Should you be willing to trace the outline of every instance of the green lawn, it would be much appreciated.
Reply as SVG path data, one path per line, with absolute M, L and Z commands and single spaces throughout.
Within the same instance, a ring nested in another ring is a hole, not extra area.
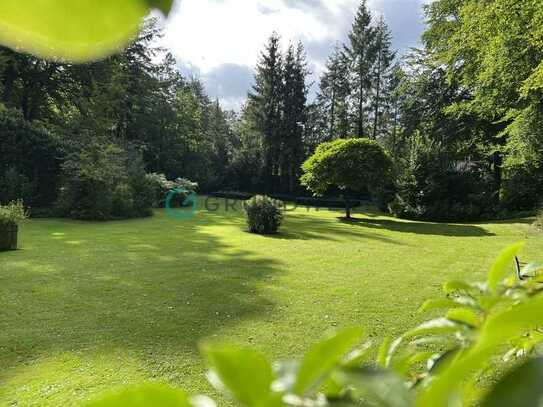
M 32 220 L 21 227 L 21 251 L 0 253 L 0 405 L 70 405 L 113 387 L 146 381 L 161 381 L 182 387 L 192 393 L 211 392 L 204 377 L 204 367 L 197 348 L 200 341 L 226 341 L 256 346 L 272 358 L 298 355 L 327 330 L 356 324 L 366 327 L 368 336 L 380 338 L 386 333 L 397 334 L 423 318 L 415 312 L 422 301 L 439 293 L 442 282 L 451 278 L 482 279 L 498 250 L 521 239 L 529 240 L 522 258 L 543 262 L 543 240 L 526 220 L 484 224 L 452 225 L 409 222 L 366 214 L 358 214 L 359 222 L 349 225 L 337 220 L 341 212 L 296 210 L 287 214 L 282 232 L 273 238 L 246 234 L 241 213 L 200 212 L 190 221 L 171 220 L 161 211 L 149 219 L 103 223 L 88 223 L 65 220 Z

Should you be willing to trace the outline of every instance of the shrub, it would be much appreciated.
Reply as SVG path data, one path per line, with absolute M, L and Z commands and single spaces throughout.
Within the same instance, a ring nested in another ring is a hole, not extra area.
M 503 179 L 501 193 L 502 202 L 507 210 L 511 212 L 534 210 L 541 207 L 543 203 L 543 139 L 540 134 L 543 126 L 543 110 L 533 105 L 518 112 L 514 122 L 506 129 L 507 137 L 506 154 L 503 165 Z
M 177 189 L 182 189 L 188 192 L 184 193 L 179 193 L 175 195 L 170 203 L 173 206 L 181 206 L 187 196 L 197 191 L 199 187 L 198 183 L 191 181 L 188 179 L 179 177 L 174 180 L 168 180 L 164 174 L 152 173 L 148 175 L 148 179 L 151 184 L 154 191 L 156 207 L 164 207 L 167 194 L 171 191 Z
M 50 207 L 57 198 L 60 168 L 60 163 L 64 156 L 63 142 L 69 138 L 60 133 L 63 131 L 55 126 L 55 132 L 48 131 L 39 120 L 29 121 L 25 120 L 20 110 L 12 108 L 6 108 L 0 101 L 0 202 L 5 203 L 18 199 L 23 199 L 26 205 L 34 207 Z
M 186 190 L 190 193 L 191 192 L 196 192 L 198 189 L 198 183 L 188 180 L 190 179 L 182 178 L 176 178 L 174 181 L 174 188 L 182 188 Z
M 277 232 L 283 219 L 282 208 L 283 204 L 279 201 L 275 201 L 266 196 L 257 195 L 248 201 L 245 206 L 247 217 L 248 228 L 251 233 L 264 234 L 272 234 Z
M 501 199 L 504 205 L 507 210 L 513 212 L 533 210 L 540 206 L 543 202 L 543 169 L 531 165 L 508 165 L 504 171 L 504 178 L 501 193 Z
M 145 176 L 150 185 L 153 191 L 153 207 L 162 207 L 164 203 L 165 194 L 167 193 L 166 183 L 168 182 L 165 175 L 160 173 L 150 173 Z
M 21 222 L 28 218 L 28 214 L 23 204 L 23 200 L 19 200 L 10 202 L 6 205 L 0 205 L 0 225 L 4 226 L 8 226 L 17 225 Z
M 191 194 L 196 192 L 198 188 L 198 183 L 193 182 L 185 178 L 176 178 L 173 182 L 173 188 L 172 189 L 180 191 L 181 190 L 186 192 L 179 192 L 175 195 L 170 203 L 176 206 L 185 206 L 187 205 L 185 201 L 187 197 Z
M 131 186 L 127 183 L 123 182 L 116 186 L 115 190 L 113 191 L 112 204 L 112 216 L 119 218 L 129 218 L 133 217 L 135 213 L 134 202 L 134 192 Z
M 156 184 L 151 175 L 146 173 L 144 163 L 141 156 L 137 156 L 133 159 L 129 160 L 127 166 L 128 178 L 126 182 L 130 187 L 130 191 L 132 195 L 132 215 L 129 217 L 143 217 L 152 216 L 153 213 L 152 208 L 157 207 L 156 196 Z
M 123 158 L 123 150 L 113 145 L 108 146 L 92 145 L 85 150 L 70 156 L 63 165 L 63 180 L 57 205 L 60 215 L 83 220 L 107 220 L 113 218 L 113 194 L 117 185 L 126 179 L 126 171 Z
M 138 157 L 132 157 L 125 151 L 113 145 L 105 146 L 96 145 L 89 147 L 84 151 L 72 155 L 63 165 L 63 180 L 57 204 L 59 215 L 84 220 L 104 220 L 148 216 L 152 214 L 152 207 L 155 202 L 156 186 L 152 176 L 147 176 L 144 170 L 143 163 Z
M 395 215 L 402 218 L 432 221 L 468 221 L 491 217 L 498 212 L 498 203 L 497 194 L 490 192 L 494 189 L 493 180 L 489 173 L 477 163 L 458 161 L 453 158 L 436 143 L 423 141 L 413 147 L 410 158 L 401 172 L 403 174 L 397 179 L 396 195 L 393 201 L 389 206 L 390 211 Z
M 28 179 L 28 177 L 21 173 L 14 167 L 10 167 L 0 178 L 0 202 L 11 202 L 21 198 L 26 202 L 30 202 L 34 196 L 36 189 L 36 185 Z
M 133 193 L 133 200 L 134 216 L 143 217 L 151 216 L 153 212 L 151 209 L 158 206 L 156 198 L 156 186 L 151 178 L 146 173 L 141 176 L 134 176 L 130 178 L 130 183 Z

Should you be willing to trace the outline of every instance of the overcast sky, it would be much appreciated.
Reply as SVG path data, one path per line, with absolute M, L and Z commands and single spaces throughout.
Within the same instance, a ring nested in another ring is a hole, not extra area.
M 302 40 L 307 52 L 309 64 L 313 74 L 312 80 L 316 81 L 322 70 L 327 57 L 337 42 L 344 42 L 359 4 L 359 0 L 179 0 L 166 23 L 165 45 L 176 56 L 184 73 L 196 76 L 203 80 L 210 96 L 219 98 L 224 108 L 238 109 L 253 84 L 253 71 L 261 51 L 271 33 L 276 30 L 281 36 L 285 47 L 292 41 Z M 369 0 L 369 5 L 377 17 L 383 14 L 393 34 L 395 47 L 401 54 L 410 47 L 419 45 L 419 40 L 423 27 L 422 5 L 429 0 Z

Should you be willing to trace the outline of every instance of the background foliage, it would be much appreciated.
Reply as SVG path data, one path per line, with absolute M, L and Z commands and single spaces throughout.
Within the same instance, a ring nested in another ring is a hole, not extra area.
M 86 14 L 87 1 L 80 4 L 61 39 L 52 22 L 61 17 L 63 3 L 56 3 L 43 20 L 31 17 L 45 11 L 35 6 L 27 20 L 17 22 L 34 38 L 21 38 L 21 50 L 33 52 L 37 57 L 0 48 L 0 124 L 4 131 L 0 146 L 0 202 L 21 198 L 33 207 L 53 207 L 66 181 L 66 167 L 87 145 L 124 150 L 124 156 L 140 157 L 143 172 L 164 174 L 168 179 L 187 177 L 199 183 L 202 192 L 227 191 L 295 196 L 310 194 L 300 182 L 301 166 L 322 143 L 338 139 L 370 138 L 385 148 L 393 161 L 393 182 L 373 190 L 373 197 L 383 209 L 408 218 L 450 221 L 484 219 L 539 208 L 543 199 L 541 75 L 541 4 L 533 0 L 509 6 L 506 0 L 493 0 L 483 6 L 475 0 L 437 0 L 425 8 L 428 24 L 421 48 L 397 59 L 385 20 L 373 16 L 365 0 L 361 2 L 346 43 L 332 50 L 315 99 L 309 96 L 308 67 L 303 43 L 281 48 L 280 33 L 273 33 L 264 47 L 255 70 L 255 85 L 240 112 L 226 112 L 206 95 L 201 82 L 181 76 L 174 57 L 156 46 L 162 33 L 154 19 L 144 19 L 134 40 L 142 16 L 155 7 L 167 14 L 172 2 L 121 1 Z M 3 23 L 0 18 L 0 41 L 12 47 L 10 30 L 21 4 L 7 7 Z M 95 33 L 112 39 L 101 48 L 88 47 L 100 39 L 89 34 L 89 15 L 108 27 Z M 130 194 L 130 188 L 113 179 L 104 186 L 110 195 Z M 356 174 L 361 171 L 354 163 L 342 173 Z M 91 60 L 99 55 L 106 59 L 75 65 L 70 62 Z M 368 190 L 364 180 L 351 191 Z M 110 54 L 124 44 L 126 48 L 115 55 Z M 112 36 L 113 23 L 117 24 L 117 35 Z M 328 198 L 341 192 L 330 189 Z

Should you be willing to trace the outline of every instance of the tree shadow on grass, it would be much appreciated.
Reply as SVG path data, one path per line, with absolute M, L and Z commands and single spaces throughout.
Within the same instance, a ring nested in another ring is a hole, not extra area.
M 353 239 L 367 239 L 380 241 L 393 244 L 402 244 L 402 243 L 388 237 L 378 234 L 374 232 L 368 233 L 361 230 L 354 230 L 341 224 L 333 217 L 329 217 L 313 216 L 320 211 L 322 213 L 331 211 L 330 209 L 322 208 L 315 212 L 315 210 L 305 213 L 299 209 L 299 211 L 285 211 L 283 222 L 278 232 L 274 234 L 261 235 L 255 234 L 255 237 L 265 238 L 273 240 L 314 240 L 337 241 L 345 240 L 346 238 Z M 220 211 L 206 212 L 199 222 L 201 225 L 210 226 L 221 226 L 225 225 L 238 227 L 244 232 L 250 235 L 243 212 L 218 210 Z M 333 213 L 337 213 L 337 210 L 332 210 Z
M 0 319 L 0 363 L 6 371 L 40 355 L 51 355 L 58 352 L 119 347 L 137 351 L 153 349 L 150 358 L 167 358 L 169 353 L 196 352 L 198 342 L 227 326 L 274 312 L 274 303 L 259 291 L 260 284 L 271 279 L 279 272 L 279 262 L 245 249 L 241 250 L 208 233 L 203 233 L 197 223 L 177 223 L 162 218 L 137 222 L 115 222 L 104 224 L 82 224 L 58 221 L 52 227 L 45 223 L 24 229 L 24 250 L 0 255 L 0 297 L 3 301 Z
M 285 218 L 285 222 L 277 234 L 269 235 L 267 237 L 280 240 L 314 240 L 339 241 L 347 239 L 352 240 L 360 239 L 361 240 L 374 240 L 392 244 L 401 245 L 401 242 L 373 231 L 369 232 L 360 229 L 356 230 L 348 227 L 342 223 L 338 223 L 335 218 L 317 217 L 305 214 L 288 213 Z
M 483 228 L 477 225 L 463 224 L 432 223 L 424 222 L 405 221 L 386 219 L 350 218 L 352 219 L 339 218 L 341 223 L 371 229 L 383 229 L 403 233 L 409 233 L 425 235 L 466 237 L 477 237 L 494 236 L 494 234 Z

